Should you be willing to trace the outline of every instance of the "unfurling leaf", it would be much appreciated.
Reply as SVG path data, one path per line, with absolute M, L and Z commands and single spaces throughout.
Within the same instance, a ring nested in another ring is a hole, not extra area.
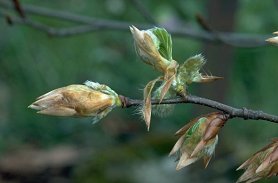
M 170 61 L 172 60 L 172 41 L 171 36 L 164 28 L 160 28 L 156 27 L 155 28 L 148 30 L 151 32 L 156 36 L 159 41 L 159 53 L 165 58 Z
M 131 26 L 130 29 L 134 39 L 135 47 L 137 53 L 144 63 L 151 65 L 157 70 L 160 72 L 165 73 L 167 72 L 168 68 L 171 64 L 171 62 L 175 62 L 176 61 L 169 60 L 163 56 L 164 55 L 169 53 L 164 51 L 164 47 L 170 46 L 165 43 L 164 44 L 164 40 L 160 40 L 153 32 L 153 30 L 156 30 L 160 28 L 156 28 L 147 30 L 140 30 L 135 27 L 136 26 Z M 167 57 L 171 57 L 173 56 L 167 55 Z M 160 35 L 160 32 L 156 34 Z M 163 54 L 162 56 L 161 53 L 163 53 Z
M 245 171 L 241 177 L 239 178 L 237 182 L 253 182 L 259 180 L 259 179 L 278 175 L 278 138 L 274 139 L 273 139 L 272 143 L 271 143 L 260 150 L 251 157 L 240 166 L 237 170 L 242 169 L 246 170 Z
M 199 72 L 201 68 L 202 68 L 205 63 L 205 61 L 204 57 L 200 54 L 195 56 L 194 56 L 187 59 L 178 69 L 178 76 L 179 80 L 185 83 L 189 84 L 198 79 L 201 78 L 201 74 Z
M 198 55 L 191 57 L 184 62 L 178 69 L 178 80 L 182 82 L 184 84 L 189 84 L 193 82 L 210 82 L 215 80 L 222 79 L 221 77 L 211 76 L 204 75 L 200 73 L 200 70 L 206 62 L 204 58 L 200 53 L 199 55 Z
M 161 28 L 154 28 L 146 30 L 140 30 L 138 29 L 134 26 L 130 26 L 130 29 L 134 39 L 135 47 L 137 53 L 144 63 L 151 65 L 157 70 L 162 73 L 164 74 L 165 78 L 169 78 L 176 74 L 177 66 L 178 68 L 178 63 L 174 60 L 172 58 L 172 42 L 170 34 L 168 34 L 166 30 Z
M 121 106 L 121 102 L 119 98 L 117 93 L 107 86 L 97 83 L 89 81 L 85 81 L 84 85 L 71 85 L 64 87 L 56 89 L 41 96 L 37 98 L 37 100 L 28 107 L 33 109 L 38 110 L 38 113 L 42 114 L 58 116 L 68 116 L 89 117 L 93 117 L 93 122 L 96 122 L 107 115 L 113 108 L 117 106 Z
M 155 27 L 151 29 L 145 30 L 138 30 L 135 26 L 131 26 L 130 29 L 132 33 L 134 39 L 136 52 L 143 61 L 145 63 L 153 66 L 155 69 L 164 75 L 158 79 L 162 81 L 162 84 L 160 94 L 160 103 L 164 98 L 168 92 L 171 87 L 174 87 L 172 83 L 176 83 L 176 77 L 177 69 L 179 65 L 176 61 L 172 59 L 172 40 L 170 34 L 164 29 Z M 144 118 L 149 130 L 150 121 L 151 117 L 151 102 L 150 104 L 151 97 L 151 93 L 154 85 L 153 80 L 146 85 L 144 93 L 144 104 L 143 108 Z
M 177 142 L 174 146 L 169 155 L 175 154 L 173 153 L 179 152 L 179 161 L 176 168 L 178 170 L 193 163 L 199 159 L 203 157 L 204 159 L 205 167 L 207 166 L 215 150 L 216 145 L 218 141 L 218 134 L 220 130 L 223 126 L 227 120 L 227 118 L 224 114 L 219 112 L 215 112 L 196 118 L 191 121 L 178 131 L 177 131 L 176 135 L 181 136 Z

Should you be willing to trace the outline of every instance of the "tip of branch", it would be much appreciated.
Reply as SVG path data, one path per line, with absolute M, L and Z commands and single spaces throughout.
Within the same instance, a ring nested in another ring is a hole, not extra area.
M 13 25 L 13 23 L 12 18 L 8 15 L 6 15 L 5 18 L 7 24 L 9 25 Z

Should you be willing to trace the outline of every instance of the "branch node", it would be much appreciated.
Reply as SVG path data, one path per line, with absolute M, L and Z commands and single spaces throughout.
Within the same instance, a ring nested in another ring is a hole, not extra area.
M 232 115 L 227 113 L 223 113 L 223 116 L 224 120 L 228 121 L 226 120 L 230 119 L 234 117 Z
M 129 101 L 127 97 L 120 95 L 119 94 L 119 98 L 121 102 L 122 106 L 121 107 L 123 108 L 127 108 L 129 106 L 129 102 L 127 101 Z
M 259 110 L 261 111 L 256 111 L 254 115 L 255 119 L 259 119 L 259 117 L 263 115 L 263 111 Z
M 248 120 L 250 118 L 250 114 L 248 109 L 244 107 L 242 108 L 243 112 L 243 118 L 244 120 Z

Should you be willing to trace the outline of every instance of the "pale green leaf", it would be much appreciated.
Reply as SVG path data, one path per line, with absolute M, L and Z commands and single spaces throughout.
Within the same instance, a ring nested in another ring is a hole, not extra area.
M 178 72 L 178 79 L 184 83 L 188 83 L 189 84 L 193 82 L 197 82 L 202 79 L 202 76 L 200 72 L 199 72 L 202 67 L 205 63 L 205 61 L 204 57 L 200 54 L 192 57 L 191 57 L 188 59 L 179 67 Z
M 170 61 L 172 60 L 172 42 L 171 35 L 163 28 L 156 28 L 158 27 L 149 30 L 157 37 L 157 38 L 159 42 L 159 53 L 165 58 Z
M 203 117 L 201 118 L 188 130 L 186 134 L 188 135 L 186 136 L 190 136 L 196 132 L 196 130 L 198 130 L 201 124 L 205 122 L 206 122 L 207 118 Z

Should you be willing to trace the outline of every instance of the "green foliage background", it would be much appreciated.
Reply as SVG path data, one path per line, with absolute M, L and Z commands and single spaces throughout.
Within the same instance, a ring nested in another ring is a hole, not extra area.
M 171 116 L 164 118 L 153 117 L 150 132 L 146 131 L 145 124 L 136 113 L 136 109 L 116 109 L 98 124 L 92 125 L 90 119 L 66 118 L 53 117 L 38 115 L 27 107 L 36 97 L 53 89 L 75 83 L 82 83 L 87 79 L 108 85 L 118 93 L 135 98 L 142 98 L 142 89 L 147 82 L 159 75 L 152 68 L 142 63 L 136 55 L 131 34 L 128 29 L 124 32 L 112 31 L 99 31 L 77 36 L 61 38 L 50 37 L 43 33 L 24 26 L 9 26 L 0 18 L 0 110 L 0 154 L 14 150 L 19 151 L 27 145 L 38 148 L 47 149 L 62 144 L 72 145 L 82 149 L 87 149 L 90 154 L 86 160 L 75 167 L 72 177 L 73 182 L 193 182 L 234 182 L 241 172 L 235 172 L 236 167 L 257 150 L 269 142 L 271 138 L 277 136 L 277 125 L 262 121 L 245 121 L 241 119 L 233 119 L 225 126 L 220 135 L 220 143 L 216 149 L 216 154 L 207 169 L 203 170 L 201 162 L 177 172 L 175 170 L 175 159 L 167 157 L 176 139 L 173 135 L 183 124 L 198 115 L 198 106 L 186 105 L 178 105 Z M 230 78 L 223 80 L 230 83 L 225 103 L 234 106 L 242 106 L 265 111 L 277 115 L 278 67 L 278 48 L 273 46 L 258 48 L 236 48 Z M 31 3 L 55 9 L 78 13 L 88 16 L 141 23 L 146 22 L 129 1 L 122 0 L 86 1 L 69 0 L 47 1 L 26 0 L 21 3 Z M 273 1 L 245 0 L 240 2 L 236 15 L 236 32 L 267 34 L 278 30 L 278 8 Z M 201 12 L 206 17 L 206 2 L 189 0 L 185 1 L 142 1 L 160 22 L 166 23 L 176 19 L 177 15 L 181 17 L 178 21 L 182 21 L 198 28 L 194 18 L 195 14 Z M 205 43 L 186 38 L 179 38 L 173 37 L 173 57 L 180 62 L 191 56 L 202 52 L 202 47 Z M 33 18 L 55 26 L 69 26 L 64 23 L 38 17 Z M 198 84 L 193 84 L 190 89 L 191 93 L 198 91 Z M 276 177 L 263 182 L 275 182 Z M 211 64 L 209 59 L 207 65 Z

